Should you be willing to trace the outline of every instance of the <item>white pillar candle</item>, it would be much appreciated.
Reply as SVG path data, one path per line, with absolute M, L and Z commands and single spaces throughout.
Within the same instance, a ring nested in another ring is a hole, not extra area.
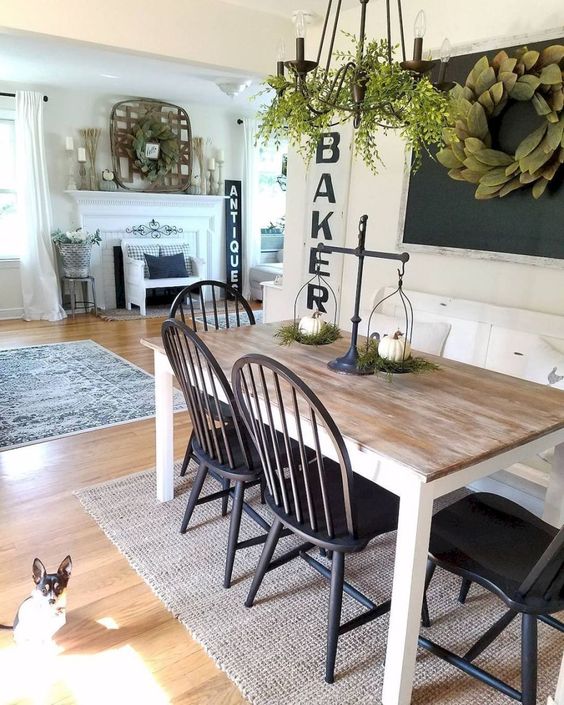
M 86 162 L 86 152 L 85 148 L 81 147 L 79 147 L 77 151 L 78 153 L 78 162 Z
M 74 150 L 74 146 L 73 137 L 69 136 L 67 136 L 65 142 L 65 147 L 66 151 L 72 151 Z
M 219 156 L 218 160 L 221 162 L 224 162 L 225 160 L 225 152 L 222 148 L 222 150 L 219 150 Z
M 215 160 L 215 158 L 211 157 L 208 161 L 208 168 L 210 171 L 214 171 L 216 167 Z

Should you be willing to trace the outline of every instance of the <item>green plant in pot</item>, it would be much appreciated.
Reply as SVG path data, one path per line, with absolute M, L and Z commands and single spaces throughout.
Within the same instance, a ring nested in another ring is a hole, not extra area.
M 93 234 L 81 228 L 74 229 L 76 230 L 64 231 L 58 229 L 52 233 L 51 237 L 61 255 L 63 276 L 73 278 L 81 278 L 89 276 L 92 245 L 100 245 L 101 239 L 99 228 Z

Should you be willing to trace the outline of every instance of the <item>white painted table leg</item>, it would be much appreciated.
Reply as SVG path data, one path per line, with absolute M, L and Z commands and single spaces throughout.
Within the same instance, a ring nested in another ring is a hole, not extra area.
M 420 630 L 421 612 L 432 515 L 433 499 L 430 487 L 415 480 L 412 486 L 405 488 L 405 493 L 401 496 L 392 597 L 392 605 L 390 617 L 383 689 L 383 705 L 410 705 L 417 648 L 417 641 Z
M 165 354 L 155 351 L 154 356 L 155 378 L 156 442 L 156 463 L 157 497 L 158 501 L 167 501 L 174 498 L 174 454 L 173 433 L 173 374 Z
M 559 529 L 564 523 L 564 444 L 556 445 L 549 482 L 546 494 L 544 511 L 543 516 L 544 521 L 553 525 Z

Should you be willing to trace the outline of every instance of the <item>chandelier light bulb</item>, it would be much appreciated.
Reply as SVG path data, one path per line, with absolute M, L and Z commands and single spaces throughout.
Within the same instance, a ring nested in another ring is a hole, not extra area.
M 278 45 L 277 52 L 277 61 L 280 62 L 284 62 L 286 59 L 286 45 L 284 40 L 281 40 Z
M 295 19 L 296 33 L 296 37 L 300 39 L 305 39 L 306 29 L 306 23 L 305 19 L 304 12 L 300 10 L 300 11 L 296 12 Z
M 415 38 L 421 39 L 425 36 L 426 30 L 426 18 L 424 10 L 420 10 L 417 15 L 415 20 L 414 27 L 414 34 Z
M 450 41 L 446 37 L 441 45 L 440 54 L 440 58 L 442 63 L 447 63 L 450 61 L 452 54 L 452 47 Z

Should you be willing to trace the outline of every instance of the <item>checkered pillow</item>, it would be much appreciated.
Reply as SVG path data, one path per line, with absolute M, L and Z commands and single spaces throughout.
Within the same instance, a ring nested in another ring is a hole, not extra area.
M 186 268 L 188 276 L 193 276 L 193 271 L 192 260 L 190 256 L 190 247 L 186 244 L 181 245 L 160 245 L 160 256 L 168 256 L 182 253 L 184 256 Z
M 127 244 L 127 256 L 133 259 L 143 261 L 144 265 L 144 278 L 149 279 L 149 272 L 144 255 L 146 253 L 155 256 L 159 256 L 159 245 L 149 245 Z

